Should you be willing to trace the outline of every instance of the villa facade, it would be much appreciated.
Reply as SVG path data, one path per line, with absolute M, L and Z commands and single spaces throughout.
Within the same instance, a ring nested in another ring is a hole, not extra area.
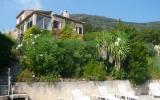
M 60 14 L 55 14 L 51 11 L 34 10 L 22 10 L 24 11 L 20 12 L 16 18 L 16 26 L 18 30 L 18 34 L 23 35 L 24 32 L 29 28 L 33 26 L 36 26 L 43 29 L 49 30 L 56 31 L 60 29 L 62 29 L 68 24 L 73 26 L 73 30 L 79 34 L 83 35 L 83 22 L 78 21 L 71 18 L 70 17 L 69 12 L 65 11 L 64 11 Z

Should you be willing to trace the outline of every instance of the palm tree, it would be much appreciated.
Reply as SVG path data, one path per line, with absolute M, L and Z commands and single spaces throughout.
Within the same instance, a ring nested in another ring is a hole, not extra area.
M 112 36 L 111 33 L 107 32 L 102 32 L 102 34 L 101 32 L 97 38 L 96 37 L 98 51 L 101 58 L 102 57 L 105 61 L 106 60 L 108 56 L 107 53 L 108 55 L 108 50 L 109 44 L 110 44 L 112 40 Z
M 114 60 L 114 65 L 117 70 L 119 70 L 121 67 L 121 62 L 126 58 L 128 53 L 129 53 L 129 47 L 128 43 L 129 44 L 126 36 L 124 32 L 120 32 L 118 31 L 114 36 L 113 34 L 106 32 L 108 33 L 104 32 L 99 36 L 98 35 L 97 41 L 97 45 L 100 56 L 101 57 L 105 60 L 108 59 L 108 62 L 112 64 Z M 110 58 L 107 58 L 108 57 Z
M 127 56 L 129 52 L 129 45 L 128 40 L 125 34 L 126 33 L 120 32 L 115 33 L 117 34 L 115 41 L 115 42 L 112 43 L 109 47 L 109 51 L 112 55 L 113 59 L 114 57 L 115 63 L 115 67 L 118 71 L 121 67 L 121 63 Z

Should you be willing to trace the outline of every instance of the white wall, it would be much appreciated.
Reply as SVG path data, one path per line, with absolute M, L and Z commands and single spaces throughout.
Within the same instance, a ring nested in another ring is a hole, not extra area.
M 53 19 L 51 20 L 56 20 L 56 21 L 60 22 L 59 25 L 59 29 L 61 29 L 65 27 L 65 19 L 54 16 L 52 17 Z
M 15 92 L 18 93 L 27 93 L 30 97 L 33 100 L 61 100 L 57 98 L 59 97 L 63 97 L 66 98 L 62 100 L 70 100 L 72 96 L 72 91 L 76 89 L 77 89 L 81 90 L 84 95 L 92 96 L 99 95 L 98 85 L 99 86 L 106 86 L 109 92 L 112 93 L 118 93 L 118 84 L 123 84 L 127 86 L 128 91 L 134 92 L 129 81 L 104 81 L 100 82 L 86 81 L 77 81 L 75 82 L 64 82 L 48 83 L 42 82 L 32 83 L 26 84 L 28 83 L 16 83 L 14 87 L 15 87 Z
M 19 22 L 21 16 L 21 20 L 23 20 L 34 11 L 25 11 L 22 15 L 18 17 L 16 23 L 19 24 L 20 20 Z

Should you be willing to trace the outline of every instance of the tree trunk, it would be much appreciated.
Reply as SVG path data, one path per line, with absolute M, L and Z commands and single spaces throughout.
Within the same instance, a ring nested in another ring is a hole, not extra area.
M 115 60 L 115 68 L 118 72 L 118 62 L 119 61 Z
M 119 60 L 115 60 L 115 68 L 117 71 L 120 70 L 121 66 L 121 61 Z

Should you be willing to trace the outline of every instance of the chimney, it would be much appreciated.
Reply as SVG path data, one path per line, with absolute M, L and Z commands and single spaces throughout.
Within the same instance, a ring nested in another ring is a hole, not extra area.
M 64 10 L 62 14 L 63 17 L 65 17 L 69 18 L 69 12 L 66 10 Z

